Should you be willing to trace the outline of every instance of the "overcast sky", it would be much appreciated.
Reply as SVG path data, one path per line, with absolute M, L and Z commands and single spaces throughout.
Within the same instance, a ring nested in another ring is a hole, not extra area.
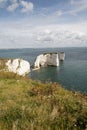
M 82 47 L 86 46 L 87 48 L 87 0 L 0 0 L 0 48 L 23 48 L 23 47 L 28 48 L 32 48 L 51 47 Z

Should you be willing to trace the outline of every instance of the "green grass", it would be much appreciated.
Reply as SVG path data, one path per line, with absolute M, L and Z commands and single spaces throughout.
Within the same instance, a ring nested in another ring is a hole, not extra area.
M 44 84 L 39 81 L 35 81 L 30 79 L 28 79 L 25 77 L 19 77 L 18 75 L 11 73 L 2 72 L 1 74 L 0 72 L 0 130 L 87 130 L 87 97 L 85 94 L 81 94 L 78 92 L 74 92 L 66 90 L 60 85 L 56 83 L 46 83 Z

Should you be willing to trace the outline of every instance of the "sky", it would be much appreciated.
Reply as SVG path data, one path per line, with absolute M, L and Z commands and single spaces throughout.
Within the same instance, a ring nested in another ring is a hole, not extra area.
M 0 49 L 5 48 L 33 48 L 52 47 L 87 47 L 87 0 L 0 0 Z

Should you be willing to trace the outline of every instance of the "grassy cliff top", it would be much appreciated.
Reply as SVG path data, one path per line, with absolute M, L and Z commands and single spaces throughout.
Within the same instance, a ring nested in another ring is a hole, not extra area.
M 0 72 L 0 77 L 0 130 L 87 130 L 87 96 L 78 92 L 74 92 L 66 90 L 60 85 L 56 83 L 46 83 L 44 84 L 39 81 L 35 81 L 30 79 L 28 79 L 25 77 L 20 77 L 15 74 L 11 73 Z

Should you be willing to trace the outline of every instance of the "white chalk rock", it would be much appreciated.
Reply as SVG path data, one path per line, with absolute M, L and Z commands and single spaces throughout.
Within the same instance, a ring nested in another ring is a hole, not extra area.
M 64 52 L 60 52 L 60 60 L 63 61 L 64 61 L 65 57 L 65 53 Z
M 7 69 L 9 72 L 13 72 L 18 74 L 19 75 L 25 76 L 26 74 L 30 72 L 30 66 L 29 62 L 21 59 L 15 59 L 11 60 L 11 59 L 6 62 Z
M 59 66 L 59 61 L 58 54 L 56 53 L 45 53 L 47 54 L 42 54 L 38 56 L 37 56 L 36 60 L 34 64 L 34 68 L 40 68 L 40 66 L 44 66 L 42 67 L 49 66 Z

